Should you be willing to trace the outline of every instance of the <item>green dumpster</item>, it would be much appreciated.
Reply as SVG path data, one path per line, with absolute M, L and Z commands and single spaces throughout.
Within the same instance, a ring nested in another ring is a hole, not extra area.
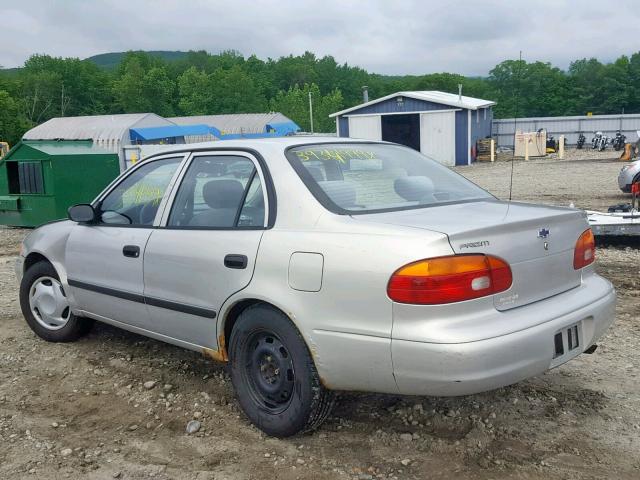
M 66 217 L 67 208 L 73 204 L 89 202 L 120 173 L 118 155 L 102 148 L 94 146 L 92 140 L 64 140 L 58 141 L 46 140 L 24 140 L 15 145 L 0 162 L 0 225 L 34 227 L 50 221 Z

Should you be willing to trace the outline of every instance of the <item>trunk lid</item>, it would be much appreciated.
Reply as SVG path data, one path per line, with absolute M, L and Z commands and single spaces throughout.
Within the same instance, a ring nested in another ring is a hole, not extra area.
M 494 296 L 495 307 L 499 310 L 506 310 L 534 302 L 564 292 L 581 284 L 581 271 L 573 269 L 573 259 L 575 244 L 581 233 L 588 228 L 585 213 L 576 209 L 490 200 L 384 213 L 360 215 L 352 217 L 359 221 L 368 221 L 436 231 L 446 234 L 455 253 L 481 253 L 492 254 L 505 260 L 510 264 L 513 275 L 513 283 L 510 289 Z

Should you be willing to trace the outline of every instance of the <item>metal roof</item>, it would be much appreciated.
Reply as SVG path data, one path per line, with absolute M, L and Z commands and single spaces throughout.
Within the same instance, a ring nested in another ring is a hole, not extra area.
M 18 150 L 23 146 L 35 149 L 47 155 L 54 156 L 66 156 L 92 154 L 112 155 L 114 153 L 95 145 L 91 140 L 48 141 L 37 140 L 27 141 L 24 140 L 17 143 L 7 155 L 3 159 L 9 159 Z
M 268 113 L 254 113 L 192 116 L 182 117 L 170 117 L 169 120 L 179 125 L 185 125 L 204 124 L 217 128 L 223 135 L 232 134 L 253 134 L 264 133 L 267 125 L 271 124 L 294 123 L 289 118 L 278 112 L 272 112 Z
M 324 134 L 320 135 L 303 134 L 301 135 L 278 137 L 266 137 L 251 139 L 241 138 L 225 141 L 223 145 L 220 141 L 206 141 L 197 143 L 169 145 L 163 146 L 161 153 L 168 153 L 186 151 L 202 150 L 207 148 L 216 149 L 222 146 L 226 149 L 233 148 L 245 148 L 259 149 L 263 147 L 275 147 L 284 149 L 293 146 L 301 146 L 315 144 L 321 145 L 326 144 L 370 144 L 374 143 L 379 144 L 387 144 L 390 142 L 378 141 L 373 141 L 343 137 L 338 137 Z
M 481 108 L 485 108 L 496 104 L 496 102 L 444 92 L 438 91 L 401 91 L 343 110 L 338 112 L 333 113 L 328 117 L 335 117 L 344 114 L 397 97 L 406 97 L 465 109 L 474 110 Z
M 24 134 L 23 139 L 28 140 L 43 140 L 66 139 L 71 140 L 90 139 L 98 143 L 119 142 L 124 136 L 128 129 L 134 126 L 141 121 L 150 117 L 157 126 L 173 124 L 171 122 L 153 113 L 137 113 L 133 114 L 100 115 L 72 117 L 63 117 L 53 118 L 31 129 Z

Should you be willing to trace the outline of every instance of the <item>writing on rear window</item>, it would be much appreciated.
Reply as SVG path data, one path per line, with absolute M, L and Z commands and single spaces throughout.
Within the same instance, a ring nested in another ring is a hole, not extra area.
M 375 152 L 359 149 L 306 149 L 304 150 L 296 150 L 295 153 L 298 159 L 303 161 L 316 160 L 335 160 L 345 164 L 349 160 L 369 160 L 377 158 Z

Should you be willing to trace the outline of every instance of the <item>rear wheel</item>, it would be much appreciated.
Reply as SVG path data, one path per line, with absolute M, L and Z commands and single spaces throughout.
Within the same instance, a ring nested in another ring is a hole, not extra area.
M 72 312 L 63 287 L 56 271 L 50 263 L 42 261 L 31 266 L 25 273 L 20 286 L 20 304 L 22 312 L 28 325 L 39 337 L 51 342 L 66 342 L 73 341 L 89 332 L 93 324 L 92 320 L 75 316 Z
M 334 394 L 323 387 L 308 349 L 301 335 L 288 318 L 275 308 L 265 305 L 256 305 L 245 310 L 238 319 L 232 331 L 229 348 L 232 381 L 240 404 L 247 417 L 259 428 L 269 435 L 285 437 L 317 428 L 329 414 L 334 402 Z

